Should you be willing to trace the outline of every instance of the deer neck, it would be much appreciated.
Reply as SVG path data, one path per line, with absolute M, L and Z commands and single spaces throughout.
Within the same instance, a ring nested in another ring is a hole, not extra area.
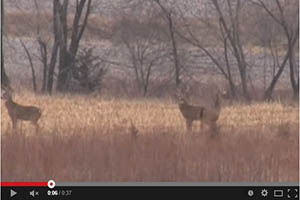
M 183 106 L 188 105 L 187 101 L 185 99 L 181 99 L 179 103 L 179 106 Z
M 7 107 L 11 107 L 15 105 L 16 103 L 11 99 L 13 98 L 9 97 L 8 98 L 5 103 L 5 104 Z

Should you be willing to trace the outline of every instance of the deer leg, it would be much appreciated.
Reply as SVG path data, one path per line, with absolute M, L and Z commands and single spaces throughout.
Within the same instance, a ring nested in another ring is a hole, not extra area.
M 15 130 L 17 127 L 17 120 L 16 119 L 12 119 L 12 128 Z
M 188 131 L 190 131 L 192 127 L 192 122 L 194 121 L 190 120 L 186 120 L 186 127 Z
M 12 123 L 12 132 L 15 133 L 16 133 L 17 127 L 17 120 L 13 118 L 11 119 Z
M 37 122 L 37 121 L 33 121 L 32 123 L 35 127 L 35 131 L 37 134 L 39 130 L 39 126 Z
M 37 134 L 39 131 L 39 125 L 37 123 L 35 129 L 37 130 L 35 130 Z
M 218 128 L 216 122 L 211 122 L 210 125 L 210 129 L 212 133 L 212 137 L 216 136 L 218 133 Z

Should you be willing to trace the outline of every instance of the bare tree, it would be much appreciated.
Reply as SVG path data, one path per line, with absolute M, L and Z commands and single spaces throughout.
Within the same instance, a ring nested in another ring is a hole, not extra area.
M 1 88 L 4 87 L 9 87 L 10 89 L 10 82 L 5 69 L 4 64 L 3 50 L 2 39 L 1 41 Z M 3 24 L 4 20 L 4 12 L 3 5 L 4 7 L 4 3 L 2 0 L 1 5 L 1 24 Z
M 68 0 L 65 0 L 61 3 L 60 0 L 54 0 L 53 2 L 55 21 L 54 25 L 55 29 L 54 35 L 58 38 L 59 52 L 59 61 L 58 68 L 59 68 L 57 84 L 57 90 L 61 92 L 67 91 L 70 78 L 76 55 L 79 47 L 79 43 L 85 30 L 90 12 L 91 4 L 91 0 L 76 0 L 74 19 L 73 17 L 72 31 L 69 46 L 68 45 L 68 23 L 67 19 L 68 13 Z M 86 5 L 86 11 L 83 16 L 83 11 Z M 81 16 L 83 19 L 81 24 Z
M 265 99 L 270 99 L 272 92 L 284 69 L 286 65 L 287 61 L 289 61 L 290 77 L 291 84 L 294 96 L 294 98 L 297 98 L 299 93 L 299 66 L 296 65 L 295 60 L 295 45 L 299 37 L 299 20 L 298 16 L 299 10 L 299 1 L 295 0 L 289 0 L 291 1 L 283 0 L 279 0 L 267 2 L 260 0 L 251 2 L 257 5 L 267 12 L 267 13 L 282 29 L 287 40 L 287 51 L 281 64 L 280 65 L 279 69 L 270 84 L 266 90 L 265 95 Z
M 43 68 L 43 75 L 42 90 L 43 92 L 47 91 L 50 95 L 53 90 L 56 67 L 58 67 L 57 83 L 56 85 L 58 91 L 63 92 L 68 90 L 69 84 L 72 77 L 72 71 L 76 58 L 77 51 L 85 29 L 87 25 L 88 20 L 91 10 L 91 4 L 92 0 L 76 0 L 75 5 L 75 11 L 71 13 L 74 15 L 72 23 L 71 29 L 68 24 L 69 4 L 69 0 L 53 0 L 53 38 L 48 41 L 44 38 L 41 37 L 40 29 L 40 25 L 37 23 L 37 41 L 39 45 L 40 56 L 40 60 L 42 64 Z M 37 17 L 40 16 L 39 3 L 35 0 L 34 0 L 34 4 L 37 11 Z M 49 43 L 52 39 L 53 43 L 51 49 Z M 71 30 L 71 34 L 68 32 Z
M 1 51 L 1 58 L 2 56 L 1 63 L 1 87 L 10 87 L 10 82 L 5 70 L 4 65 L 3 54 L 2 52 L 4 51 Z
M 174 63 L 175 81 L 176 87 L 178 88 L 180 84 L 180 75 L 181 67 L 179 59 L 177 43 L 174 21 L 173 17 L 174 13 L 174 10 L 169 10 L 159 1 L 161 0 L 154 0 L 159 6 L 161 9 L 164 15 L 164 18 L 168 26 L 169 37 L 171 42 L 172 50 L 172 54 Z
M 123 65 L 133 73 L 137 87 L 141 95 L 146 96 L 149 90 L 151 83 L 151 79 L 155 78 L 155 71 L 159 69 L 161 74 L 165 70 L 162 65 L 167 56 L 166 46 L 163 35 L 161 33 L 161 24 L 157 21 L 158 15 L 157 11 L 151 7 L 145 7 L 144 4 L 148 2 L 139 1 L 131 7 L 127 7 L 126 13 L 120 13 L 120 20 L 118 30 L 116 37 L 120 45 L 121 49 L 124 49 L 124 56 L 128 63 Z
M 237 62 L 237 64 L 240 74 L 244 97 L 248 100 L 250 100 L 250 97 L 248 91 L 247 82 L 246 77 L 247 79 L 247 65 L 245 57 L 245 55 L 242 42 L 240 36 L 241 31 L 240 30 L 240 14 L 242 6 L 242 1 L 238 0 L 235 2 L 233 2 L 229 0 L 226 1 L 228 9 L 228 20 L 225 19 L 224 12 L 227 12 L 223 10 L 222 10 L 220 6 L 220 2 L 216 0 L 212 0 L 213 3 L 216 9 L 219 16 L 219 19 L 221 26 L 222 29 L 225 33 L 233 50 L 233 54 Z
M 235 80 L 232 74 L 233 66 L 236 66 L 238 70 L 242 88 L 243 96 L 246 100 L 250 100 L 251 98 L 248 91 L 247 80 L 248 76 L 247 72 L 248 64 L 247 66 L 245 51 L 243 47 L 244 43 L 241 38 L 241 33 L 240 20 L 244 2 L 240 0 L 231 1 L 227 0 L 218 1 L 214 0 L 204 3 L 200 1 L 196 1 L 193 7 L 197 10 L 191 14 L 199 21 L 194 20 L 190 20 L 190 17 L 186 17 L 187 10 L 181 11 L 181 19 L 183 24 L 181 28 L 176 29 L 176 33 L 182 38 L 190 44 L 198 48 L 214 63 L 218 70 L 228 82 L 230 88 L 231 96 L 237 99 L 237 80 Z
M 36 79 L 35 70 L 32 59 L 31 55 L 28 49 L 22 40 L 20 40 L 20 42 L 25 51 L 29 61 L 30 67 L 32 74 L 32 78 L 33 90 L 35 94 L 37 91 L 37 86 Z
M 43 73 L 42 86 L 41 90 L 44 94 L 47 90 L 47 86 L 48 72 L 48 50 L 46 42 L 45 42 L 39 38 L 38 39 L 38 43 L 39 43 L 41 60 L 43 67 Z M 51 89 L 50 91 L 53 89 L 51 87 Z M 53 73 L 52 76 L 53 78 Z M 48 92 L 50 93 L 52 92 Z
M 44 45 L 45 50 L 44 54 L 39 55 L 32 51 L 31 50 L 26 43 L 26 42 L 21 39 L 20 38 L 20 43 L 23 48 L 28 59 L 29 65 L 31 70 L 32 78 L 32 83 L 34 92 L 38 92 L 38 76 L 37 78 L 38 73 L 36 73 L 36 67 L 34 66 L 36 59 L 41 60 L 43 64 L 44 69 L 43 72 L 43 78 L 42 76 L 43 83 L 41 91 L 44 92 L 46 91 L 47 72 L 47 68 L 48 66 L 45 61 L 43 63 L 44 58 L 47 58 L 47 49 L 46 42 L 41 39 L 41 35 L 43 35 L 45 39 L 47 36 L 48 30 L 46 29 L 47 25 L 41 23 L 47 18 L 47 14 L 44 13 L 45 10 L 41 10 L 41 4 L 42 3 L 37 0 L 31 0 L 29 3 L 30 6 L 33 7 L 33 11 L 32 16 L 34 16 L 35 20 L 29 21 L 28 20 L 24 26 L 28 27 L 29 32 L 28 32 L 31 36 L 35 36 L 40 45 L 41 45 L 42 42 Z M 29 13 L 23 9 L 20 2 L 15 1 L 17 2 L 12 2 L 19 12 L 26 16 Z
M 132 70 L 135 76 L 136 83 L 142 95 L 145 96 L 147 95 L 150 84 L 151 77 L 155 74 L 153 74 L 155 68 L 160 66 L 166 56 L 165 45 L 160 35 L 159 27 L 153 19 L 155 19 L 154 15 L 145 20 L 147 21 L 140 21 L 137 19 L 124 17 L 121 22 L 122 26 L 119 31 L 120 40 L 121 44 L 125 47 L 126 52 L 126 56 L 130 64 L 124 66 L 126 66 Z

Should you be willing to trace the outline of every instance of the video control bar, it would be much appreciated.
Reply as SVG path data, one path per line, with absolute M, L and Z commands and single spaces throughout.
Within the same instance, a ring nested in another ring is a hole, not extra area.
M 190 199 L 187 197 L 197 197 L 200 199 L 206 197 L 206 199 L 236 199 L 240 200 L 244 199 L 249 200 L 274 200 L 272 199 L 281 200 L 289 199 L 290 200 L 299 199 L 299 187 L 291 186 L 285 187 L 281 186 L 271 187 L 251 186 L 233 187 L 226 186 L 222 187 L 190 186 L 165 186 L 161 187 L 155 186 L 84 186 L 59 186 L 52 188 L 39 186 L 37 187 L 22 187 L 2 186 L 1 189 L 1 199 L 6 200 L 22 199 L 33 200 L 57 200 L 76 200 L 87 199 L 90 197 L 105 197 L 114 198 L 121 197 L 124 199 L 135 197 L 139 197 L 158 198 L 163 196 L 161 195 L 166 195 L 169 197 L 175 197 L 181 199 Z

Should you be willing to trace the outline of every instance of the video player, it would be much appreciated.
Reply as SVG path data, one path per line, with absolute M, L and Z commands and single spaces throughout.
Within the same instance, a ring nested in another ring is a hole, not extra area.
M 1 0 L 1 200 L 61 200 L 120 198 L 158 198 L 162 197 L 184 199 L 225 199 L 270 200 L 299 199 L 299 0 L 119 0 L 17 0 Z

